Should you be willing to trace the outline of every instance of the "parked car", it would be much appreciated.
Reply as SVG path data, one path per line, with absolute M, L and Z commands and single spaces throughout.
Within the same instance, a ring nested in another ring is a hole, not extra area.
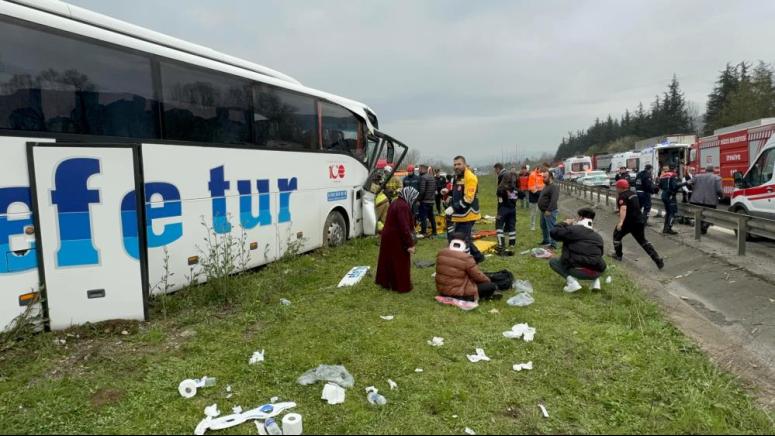
M 605 171 L 590 171 L 585 175 L 579 178 L 578 178 L 577 182 L 585 186 L 593 186 L 610 187 L 611 183 L 609 178 Z

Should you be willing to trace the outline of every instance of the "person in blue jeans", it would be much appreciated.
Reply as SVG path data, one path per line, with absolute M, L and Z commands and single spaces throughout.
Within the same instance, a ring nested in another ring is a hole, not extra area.
M 556 243 L 552 238 L 550 233 L 556 225 L 558 214 L 559 186 L 554 183 L 554 175 L 550 170 L 543 173 L 545 186 L 538 201 L 538 208 L 541 214 L 541 221 L 540 222 L 543 235 L 543 240 L 539 245 L 548 246 L 556 250 L 557 246 Z

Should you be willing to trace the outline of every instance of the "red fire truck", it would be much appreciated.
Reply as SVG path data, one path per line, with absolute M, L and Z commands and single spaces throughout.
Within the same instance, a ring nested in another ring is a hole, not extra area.
M 690 165 L 696 170 L 701 170 L 710 165 L 715 167 L 715 172 L 721 176 L 725 197 L 730 198 L 735 188 L 734 173 L 739 172 L 744 173 L 748 170 L 752 159 L 758 156 L 764 145 L 775 130 L 775 118 L 766 118 L 715 130 L 714 135 L 701 138 L 694 146 Z

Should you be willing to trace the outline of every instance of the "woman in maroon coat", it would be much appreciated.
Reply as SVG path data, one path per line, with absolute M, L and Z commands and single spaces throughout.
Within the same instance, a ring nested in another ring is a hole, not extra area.
M 415 253 L 414 228 L 412 205 L 420 194 L 414 187 L 405 187 L 399 194 L 397 199 L 390 205 L 381 238 L 380 248 L 376 278 L 376 283 L 382 287 L 402 293 L 408 292 L 412 290 L 410 271 L 410 255 Z

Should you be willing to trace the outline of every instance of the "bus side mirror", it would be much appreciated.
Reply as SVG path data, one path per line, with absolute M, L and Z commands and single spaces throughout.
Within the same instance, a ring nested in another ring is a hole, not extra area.
M 733 174 L 734 182 L 736 187 L 739 188 L 745 188 L 744 183 L 745 185 L 743 174 L 739 171 L 735 171 Z

